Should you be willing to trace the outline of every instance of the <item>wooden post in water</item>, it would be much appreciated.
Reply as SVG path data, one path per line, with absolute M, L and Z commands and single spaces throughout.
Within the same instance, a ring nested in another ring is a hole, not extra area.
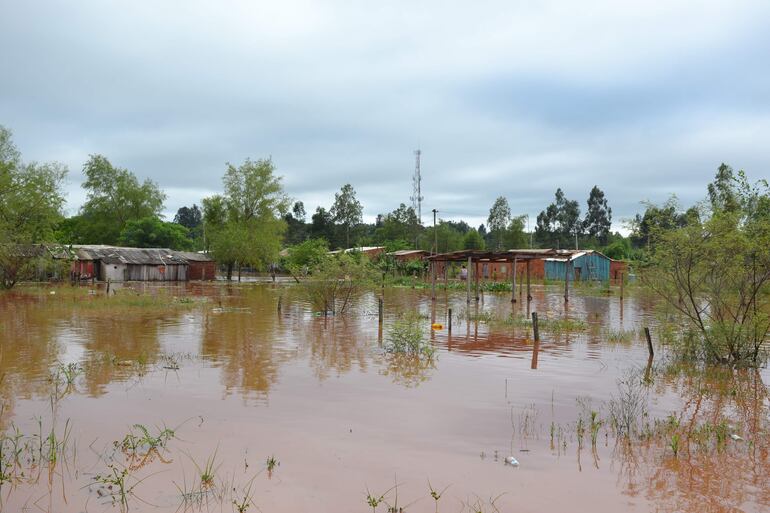
M 477 261 L 475 266 L 473 276 L 474 274 L 475 292 L 475 300 L 478 302 L 480 298 L 479 293 L 479 286 L 478 265 L 478 261 Z
M 516 301 L 516 278 L 517 260 L 517 256 L 514 256 L 512 272 L 512 287 L 511 302 L 515 303 Z
M 378 301 L 378 322 L 381 326 L 383 322 L 383 300 L 381 297 Z
M 645 336 L 647 341 L 649 355 L 650 359 L 652 359 L 654 355 L 654 351 L 652 343 L 651 338 L 650 332 L 648 327 L 644 327 Z
M 108 277 L 106 284 L 106 294 L 109 298 L 110 291 L 110 288 L 111 282 L 109 278 Z
M 277 307 L 277 310 L 280 315 L 282 308 L 282 296 L 279 296 Z
M 431 295 L 432 301 L 436 301 L 436 272 L 435 261 L 431 261 L 431 290 L 432 294 Z
M 324 317 L 327 317 L 328 315 L 328 303 L 326 300 L 324 303 Z
M 539 335 L 538 319 L 537 312 L 532 312 L 532 317 L 533 331 L 534 339 L 537 343 L 540 340 Z
M 467 301 L 468 305 L 470 303 L 471 293 L 471 276 L 472 278 L 471 271 L 472 257 L 468 257 L 467 268 L 466 278 L 467 284 Z
M 620 300 L 622 301 L 624 297 L 624 277 L 622 271 L 620 274 Z
M 564 276 L 565 280 L 564 299 L 566 303 L 568 300 L 569 274 L 569 260 L 565 261 L 565 271 Z
M 530 259 L 526 260 L 526 270 L 527 278 L 526 276 L 527 294 L 527 301 L 532 301 L 531 290 L 530 284 L 531 286 L 530 275 L 530 261 L 531 263 Z
M 448 332 L 451 333 L 452 329 L 452 310 L 450 307 L 448 310 Z

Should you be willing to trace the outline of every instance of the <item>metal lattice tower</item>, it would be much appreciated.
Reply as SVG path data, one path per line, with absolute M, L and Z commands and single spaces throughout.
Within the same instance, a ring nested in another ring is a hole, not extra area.
M 416 158 L 415 169 L 413 177 L 413 195 L 409 198 L 412 202 L 412 206 L 416 213 L 418 218 L 419 224 L 422 225 L 421 210 L 421 203 L 424 198 L 421 194 L 421 173 L 420 168 L 421 150 L 419 149 L 414 152 Z

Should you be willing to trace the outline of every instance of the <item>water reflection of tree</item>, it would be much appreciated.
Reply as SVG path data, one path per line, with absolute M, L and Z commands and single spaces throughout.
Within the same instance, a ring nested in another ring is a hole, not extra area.
M 159 313 L 142 309 L 117 312 L 99 311 L 95 312 L 81 311 L 72 312 L 70 322 L 73 329 L 82 334 L 84 339 L 83 346 L 85 350 L 83 365 L 86 371 L 83 375 L 87 394 L 97 396 L 105 393 L 105 386 L 116 380 L 124 380 L 134 375 L 144 373 L 148 366 L 157 362 L 160 354 L 159 332 L 162 325 L 171 322 L 178 322 L 182 312 L 171 312 Z
M 306 321 L 305 329 L 301 331 L 303 340 L 309 353 L 310 364 L 318 378 L 322 380 L 328 378 L 331 374 L 341 375 L 351 371 L 354 367 L 364 373 L 368 368 L 368 357 L 372 340 L 366 336 L 358 323 L 361 319 L 340 317 L 331 319 L 318 318 Z
M 633 496 L 642 493 L 656 505 L 657 510 L 665 512 L 687 511 L 728 512 L 760 509 L 770 507 L 770 422 L 768 418 L 768 389 L 757 370 L 700 369 L 677 367 L 660 375 L 657 383 L 658 393 L 674 392 L 683 398 L 684 406 L 676 418 L 682 437 L 678 456 L 674 457 L 670 444 L 671 435 L 656 436 L 629 444 L 621 441 L 614 454 L 615 460 L 620 463 L 619 478 L 626 493 Z M 712 440 L 705 445 L 697 432 L 705 424 L 729 428 L 729 432 L 742 436 L 747 441 L 735 441 L 728 437 L 719 445 Z
M 0 296 L 0 403 L 6 407 L 2 417 L 9 418 L 16 399 L 48 393 L 49 388 L 46 380 L 49 370 L 58 359 L 62 349 L 56 336 L 61 315 L 42 307 L 37 299 L 26 295 L 10 292 Z
M 432 371 L 436 368 L 435 357 L 429 357 L 407 354 L 385 354 L 383 357 L 383 365 L 380 371 L 382 375 L 389 376 L 393 379 L 393 382 L 407 387 L 415 387 L 429 379 Z
M 204 313 L 204 325 L 201 349 L 201 356 L 212 359 L 221 365 L 222 373 L 221 378 L 227 394 L 235 390 L 256 394 L 260 398 L 265 399 L 271 387 L 277 380 L 279 364 L 292 356 L 292 352 L 280 346 L 280 332 L 275 329 L 274 318 L 266 319 L 261 315 L 249 311 L 237 312 Z

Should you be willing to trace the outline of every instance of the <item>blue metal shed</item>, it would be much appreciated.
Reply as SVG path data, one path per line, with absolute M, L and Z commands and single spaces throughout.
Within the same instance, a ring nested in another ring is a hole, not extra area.
M 574 252 L 561 258 L 550 258 L 545 260 L 545 275 L 547 280 L 564 280 L 565 274 L 565 270 L 570 266 L 567 272 L 567 277 L 569 281 L 589 281 L 593 280 L 600 281 L 608 281 L 610 278 L 610 259 L 601 253 L 594 251 L 586 251 L 582 252 Z

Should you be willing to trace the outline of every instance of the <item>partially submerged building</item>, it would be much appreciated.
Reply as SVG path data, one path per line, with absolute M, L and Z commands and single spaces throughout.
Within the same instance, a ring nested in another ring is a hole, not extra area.
M 188 263 L 187 280 L 198 280 L 207 281 L 216 279 L 217 265 L 215 261 L 206 253 L 198 252 L 178 252 Z
M 90 280 L 120 282 L 125 281 L 169 281 L 212 280 L 216 278 L 216 264 L 211 258 L 204 254 L 176 251 L 164 248 L 131 248 L 97 245 L 80 245 L 71 247 L 74 257 L 71 268 L 73 280 Z
M 94 245 L 85 245 L 73 247 L 76 259 L 73 263 L 73 271 L 76 279 L 94 279 L 100 281 L 120 282 L 125 281 L 187 281 L 188 262 L 177 252 L 163 248 L 130 248 Z
M 619 280 L 627 270 L 627 266 L 625 262 L 614 260 L 595 250 L 559 250 L 557 256 L 548 257 L 544 261 L 545 277 L 549 280 L 592 281 L 606 282 Z

